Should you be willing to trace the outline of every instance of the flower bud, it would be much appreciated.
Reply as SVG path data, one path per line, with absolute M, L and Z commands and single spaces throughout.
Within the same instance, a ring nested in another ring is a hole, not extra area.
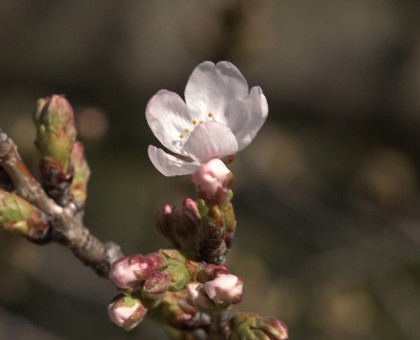
M 213 300 L 216 304 L 222 306 L 226 306 L 239 303 L 242 299 L 243 285 L 243 281 L 235 275 L 229 274 L 219 274 L 215 279 L 209 281 L 204 284 L 204 289 L 209 298 Z
M 203 265 L 203 266 L 200 270 L 197 277 L 198 281 L 205 283 L 206 282 L 215 279 L 217 275 L 222 274 L 228 274 L 228 269 L 225 265 L 221 265 L 209 264 L 207 265 Z
M 200 233 L 200 229 L 201 219 L 198 217 L 196 212 L 188 207 L 184 206 L 178 206 L 173 209 L 171 216 L 172 224 L 177 244 L 180 246 L 176 247 L 186 253 L 189 258 L 194 259 L 198 257 L 199 253 Z
M 239 313 L 230 320 L 230 325 L 231 333 L 230 340 L 254 339 L 269 340 L 288 340 L 288 333 L 287 326 L 281 322 L 273 318 L 261 318 L 258 314 L 246 313 Z
M 41 211 L 30 203 L 13 193 L 10 193 L 0 189 L 0 224 L 6 231 L 23 236 L 32 242 L 40 244 L 48 242 L 50 239 L 50 234 L 51 228 L 47 216 Z
M 197 282 L 190 283 L 187 287 L 188 296 L 190 303 L 202 312 L 206 312 L 226 309 L 232 305 L 239 303 L 242 299 L 243 281 L 234 275 L 228 274 L 220 274 L 214 279 L 209 281 L 204 284 Z
M 161 236 L 167 241 L 169 246 L 174 248 L 179 249 L 180 246 L 177 240 L 175 235 L 175 231 L 172 224 L 171 215 L 172 211 L 174 207 L 168 204 L 166 204 L 156 215 L 155 222 L 155 226 L 160 236 Z
M 159 251 L 166 257 L 166 267 L 161 272 L 170 276 L 171 280 L 169 287 L 169 291 L 178 291 L 184 289 L 186 285 L 190 282 L 191 278 L 190 272 L 189 272 L 185 256 L 180 252 L 176 250 L 172 249 L 167 249 Z
M 165 294 L 160 304 L 154 309 L 150 311 L 150 317 L 154 320 L 171 326 L 181 330 L 194 329 L 200 328 L 202 326 L 208 326 L 209 322 L 209 318 L 207 314 L 199 313 L 195 307 L 188 303 L 188 299 L 187 292 L 185 290 L 177 292 L 169 292 Z
M 183 202 L 183 206 L 184 206 L 190 209 L 196 213 L 197 217 L 201 217 L 200 216 L 198 208 L 198 204 L 195 200 L 188 198 L 186 198 Z
M 141 289 L 141 296 L 148 299 L 155 300 L 159 300 L 168 289 L 171 281 L 170 275 L 158 271 L 154 271 L 156 272 L 151 273 L 144 283 Z
M 83 144 L 79 142 L 75 142 L 73 146 L 71 154 L 71 157 L 73 161 L 74 172 L 74 176 L 71 187 L 70 193 L 72 202 L 74 203 L 77 211 L 83 210 L 86 201 L 87 195 L 87 184 L 89 180 L 90 174 L 90 170 L 85 157 Z
M 203 164 L 192 174 L 192 180 L 196 187 L 199 198 L 204 199 L 208 205 L 216 204 L 221 205 L 226 200 L 228 191 L 231 187 L 233 183 L 233 174 L 220 159 L 213 159 Z
M 63 172 L 66 172 L 73 144 L 76 138 L 76 131 L 73 110 L 70 104 L 64 96 L 54 95 L 50 97 L 44 98 L 38 100 L 34 114 L 34 119 L 37 131 L 36 143 L 42 155 L 56 160 L 60 165 Z
M 121 294 L 114 298 L 111 302 L 108 307 L 108 314 L 111 320 L 118 326 L 128 331 L 134 329 L 144 318 L 148 310 L 142 305 L 141 301 L 135 298 Z
M 208 312 L 216 309 L 215 303 L 209 298 L 204 289 L 204 285 L 198 282 L 192 282 L 187 285 L 188 300 L 190 304 L 197 308 L 199 310 L 203 312 Z
M 139 254 L 124 257 L 114 262 L 111 267 L 109 278 L 117 287 L 131 291 L 139 288 L 144 280 L 148 278 L 151 273 L 148 260 L 143 256 Z
M 166 266 L 166 257 L 162 254 L 158 252 L 154 253 L 151 253 L 146 255 L 145 258 L 151 271 L 154 271 L 159 270 L 163 267 Z

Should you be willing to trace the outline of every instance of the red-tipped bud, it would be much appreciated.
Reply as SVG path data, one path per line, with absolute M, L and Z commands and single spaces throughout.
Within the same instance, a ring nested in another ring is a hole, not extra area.
M 258 314 L 246 313 L 240 313 L 231 319 L 229 324 L 231 331 L 230 339 L 233 340 L 252 339 L 271 340 L 288 340 L 288 330 L 285 324 L 273 318 L 261 318 Z
M 144 318 L 148 310 L 142 305 L 141 301 L 135 298 L 121 294 L 114 298 L 111 302 L 108 307 L 108 313 L 111 320 L 118 326 L 128 331 L 134 329 Z
M 160 299 L 163 295 L 169 288 L 170 283 L 171 279 L 169 275 L 158 271 L 155 271 L 147 278 L 142 287 L 141 292 L 141 296 L 145 298 L 155 300 Z
M 204 283 L 211 280 L 215 279 L 217 275 L 222 274 L 228 274 L 228 269 L 225 265 L 221 265 L 209 264 L 208 265 L 204 265 L 200 270 L 197 278 L 200 282 Z
M 155 226 L 159 234 L 168 242 L 169 246 L 175 248 L 179 249 L 179 244 L 177 240 L 176 241 L 175 231 L 172 224 L 171 216 L 174 206 L 167 204 L 156 214 L 155 222 Z

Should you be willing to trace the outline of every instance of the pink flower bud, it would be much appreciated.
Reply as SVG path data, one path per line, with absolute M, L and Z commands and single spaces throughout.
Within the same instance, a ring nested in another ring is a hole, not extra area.
M 188 300 L 190 303 L 192 305 L 202 312 L 205 312 L 216 309 L 216 307 L 214 303 L 207 295 L 204 290 L 204 285 L 198 282 L 192 282 L 187 285 Z
M 183 207 L 184 206 L 194 211 L 198 217 L 200 216 L 198 208 L 198 204 L 195 200 L 188 198 L 186 198 L 183 203 Z
M 136 327 L 144 318 L 148 310 L 142 305 L 141 301 L 132 297 L 121 294 L 114 298 L 111 302 L 108 307 L 108 314 L 110 318 L 117 326 L 121 327 L 127 331 L 129 331 Z
M 230 320 L 229 325 L 231 332 L 229 339 L 233 340 L 250 339 L 259 339 L 282 340 L 288 340 L 288 330 L 285 324 L 271 317 L 263 318 L 257 314 L 249 313 L 238 313 Z
M 122 289 L 133 290 L 139 288 L 140 284 L 151 274 L 151 269 L 149 265 L 149 261 L 143 255 L 137 254 L 122 258 L 116 261 L 112 264 L 109 276 L 109 279 L 113 281 L 116 286 Z
M 218 198 L 222 193 L 225 200 L 227 191 L 230 189 L 233 183 L 233 175 L 223 162 L 219 159 L 213 159 L 203 164 L 192 174 L 192 180 L 198 189 L 199 197 L 205 199 L 213 200 Z
M 288 329 L 286 325 L 282 322 L 272 317 L 267 317 L 262 319 L 263 326 L 260 328 L 265 331 L 265 333 L 273 338 L 273 339 L 286 340 L 288 339 Z
M 242 280 L 236 276 L 231 274 L 220 274 L 213 280 L 209 281 L 204 284 L 204 289 L 210 299 L 211 299 L 218 305 L 226 305 L 237 304 L 242 300 L 243 284 Z

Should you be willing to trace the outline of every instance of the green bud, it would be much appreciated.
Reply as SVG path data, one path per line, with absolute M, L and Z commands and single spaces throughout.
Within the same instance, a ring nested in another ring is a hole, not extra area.
M 41 243 L 47 241 L 46 237 L 50 228 L 47 219 L 43 213 L 25 200 L 12 193 L 9 193 L 2 190 L 0 192 L 0 225 L 6 230 L 17 235 L 27 237 L 31 242 Z
M 162 323 L 166 326 L 171 326 L 170 330 L 175 330 L 171 327 L 184 331 L 181 333 L 185 336 L 188 334 L 185 330 L 199 328 L 201 326 L 207 326 L 209 321 L 204 318 L 201 318 L 197 310 L 187 302 L 187 294 L 185 290 L 177 292 L 169 292 L 165 294 L 160 304 L 149 313 L 148 316 L 155 321 Z M 190 339 L 189 337 L 182 337 L 181 339 Z M 191 339 L 196 339 L 195 337 Z
M 261 318 L 258 314 L 248 313 L 239 313 L 230 320 L 230 324 L 231 334 L 228 340 L 240 340 L 245 339 L 254 340 L 288 340 L 288 331 L 286 325 L 279 321 L 273 318 Z
M 76 131 L 73 110 L 69 102 L 63 96 L 57 95 L 53 96 L 39 99 L 36 106 L 34 114 L 34 120 L 37 132 L 36 139 L 36 143 L 42 155 L 56 160 L 60 165 L 63 172 L 67 172 L 71 151 L 76 138 Z
M 84 149 L 83 144 L 79 142 L 75 142 L 71 153 L 71 157 L 73 161 L 74 172 L 74 176 L 71 187 L 70 194 L 71 200 L 73 201 L 77 208 L 82 209 L 84 208 L 87 196 L 87 185 L 89 180 L 90 174 L 90 169 L 87 163 L 84 153 Z
M 184 289 L 186 285 L 190 282 L 191 278 L 190 273 L 188 269 L 187 262 L 185 257 L 180 251 L 172 249 L 159 250 L 167 259 L 166 265 L 162 272 L 168 275 L 171 279 L 169 286 L 169 291 L 178 291 Z

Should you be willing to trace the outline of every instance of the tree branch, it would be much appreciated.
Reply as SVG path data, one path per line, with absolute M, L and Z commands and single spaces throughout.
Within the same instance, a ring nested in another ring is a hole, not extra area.
M 53 229 L 51 241 L 55 241 L 64 245 L 72 251 L 74 255 L 78 258 L 86 265 L 90 266 L 100 277 L 107 277 L 109 272 L 110 266 L 114 261 L 123 256 L 119 246 L 112 242 L 104 243 L 91 234 L 89 230 L 84 226 L 80 216 L 75 215 L 75 211 L 70 207 L 62 207 L 49 198 L 39 183 L 32 175 L 18 153 L 16 144 L 4 132 L 0 130 L 0 165 L 10 177 L 13 183 L 16 194 L 30 203 L 44 213 L 48 218 Z

